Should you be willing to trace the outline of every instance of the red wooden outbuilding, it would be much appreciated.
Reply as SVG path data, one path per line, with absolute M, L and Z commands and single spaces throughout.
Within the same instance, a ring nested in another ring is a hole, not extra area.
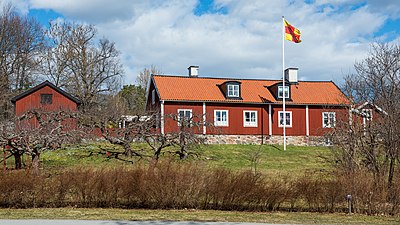
M 15 106 L 15 112 L 16 116 L 20 116 L 29 110 L 39 109 L 45 111 L 58 111 L 62 110 L 67 111 L 76 111 L 81 102 L 76 98 L 50 82 L 46 80 L 42 83 L 10 99 Z
M 80 104 L 80 100 L 56 86 L 47 80 L 42 83 L 12 98 L 11 101 L 15 107 L 15 114 L 17 117 L 21 116 L 25 113 L 30 110 L 40 110 L 45 112 L 49 112 L 66 111 L 66 112 L 77 111 Z M 36 121 L 30 121 L 31 125 L 35 126 Z

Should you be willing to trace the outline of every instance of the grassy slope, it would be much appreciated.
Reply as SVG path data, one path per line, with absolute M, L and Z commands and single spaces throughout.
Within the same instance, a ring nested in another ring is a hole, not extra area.
M 189 159 L 203 162 L 210 166 L 220 166 L 235 170 L 250 169 L 254 169 L 253 158 L 257 158 L 256 166 L 257 170 L 269 175 L 284 174 L 289 174 L 296 175 L 311 172 L 325 172 L 330 170 L 331 166 L 328 160 L 331 151 L 325 147 L 312 147 L 288 146 L 286 151 L 282 151 L 282 146 L 262 145 L 208 145 L 203 146 L 196 150 L 198 157 Z M 60 169 L 78 166 L 111 166 L 124 165 L 129 166 L 131 163 L 118 160 L 113 158 L 109 159 L 105 156 L 104 149 L 110 149 L 113 151 L 122 151 L 119 149 L 115 149 L 109 145 L 98 143 L 72 147 L 71 148 L 45 152 L 41 158 L 41 166 L 45 169 Z M 145 145 L 134 146 L 135 149 L 140 149 L 141 153 L 151 156 L 151 152 L 145 150 Z M 146 160 L 133 159 L 134 163 L 142 162 L 146 162 Z
M 286 151 L 282 151 L 282 146 L 262 145 L 212 145 L 203 147 L 204 154 L 211 165 L 221 166 L 235 170 L 252 168 L 252 158 L 258 158 L 254 155 L 259 155 L 257 165 L 257 170 L 267 174 L 296 174 L 310 171 L 317 172 L 329 170 L 330 166 L 328 160 L 330 153 L 329 149 L 324 147 L 312 147 L 288 146 Z

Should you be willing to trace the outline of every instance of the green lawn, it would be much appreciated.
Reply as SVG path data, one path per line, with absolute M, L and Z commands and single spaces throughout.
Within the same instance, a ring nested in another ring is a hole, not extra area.
M 204 155 L 203 157 L 208 161 L 210 165 L 221 166 L 235 170 L 244 169 L 251 169 L 254 161 L 252 158 L 258 158 L 256 165 L 258 171 L 261 171 L 268 174 L 274 174 L 278 173 L 283 174 L 295 174 L 307 172 L 309 171 L 318 172 L 330 170 L 331 166 L 328 160 L 331 154 L 329 148 L 325 147 L 314 147 L 288 146 L 286 151 L 283 151 L 282 146 L 262 145 L 209 145 L 201 148 L 200 150 Z
M 297 146 L 288 146 L 284 152 L 282 146 L 268 145 L 206 145 L 194 150 L 197 156 L 187 159 L 203 163 L 211 167 L 222 167 L 234 170 L 254 169 L 255 166 L 258 171 L 263 173 L 272 175 L 277 174 L 284 175 L 289 174 L 294 175 L 298 175 L 310 172 L 317 173 L 323 173 L 331 170 L 331 165 L 329 161 L 331 153 L 329 148 L 325 147 Z M 122 157 L 125 161 L 116 159 L 112 157 L 108 158 L 105 154 L 106 150 L 117 152 L 122 152 L 122 149 L 102 142 L 86 144 L 74 146 L 70 146 L 57 150 L 44 152 L 41 156 L 41 167 L 45 170 L 60 170 L 77 166 L 109 167 L 120 166 L 128 166 L 139 163 L 148 163 L 149 157 L 142 159 L 135 157 L 131 159 Z M 134 149 L 147 156 L 151 156 L 152 153 L 148 150 L 146 145 L 132 145 Z M 10 169 L 14 163 L 11 157 L 7 162 Z M 28 156 L 24 156 L 24 161 L 28 164 L 30 163 Z M 167 158 L 168 154 L 166 152 L 163 158 Z
M 234 170 L 253 169 L 255 166 L 257 170 L 265 174 L 277 174 L 284 175 L 288 174 L 295 175 L 303 174 L 308 172 L 319 173 L 328 171 L 332 168 L 329 160 L 331 153 L 329 148 L 325 147 L 316 147 L 288 146 L 284 152 L 282 146 L 264 145 L 206 145 L 194 150 L 198 156 L 187 159 L 204 163 L 209 166 L 214 167 L 222 167 Z M 87 166 L 101 167 L 110 166 L 112 167 L 121 165 L 128 166 L 139 163 L 147 163 L 148 159 L 131 158 L 133 159 L 122 158 L 132 162 L 119 160 L 112 157 L 108 158 L 105 154 L 106 150 L 122 152 L 122 149 L 100 142 L 92 144 L 84 144 L 77 146 L 71 146 L 57 150 L 44 152 L 41 156 L 41 167 L 46 170 L 49 169 L 61 169 L 84 165 Z M 133 148 L 139 150 L 143 155 L 151 156 L 151 152 L 147 149 L 145 145 L 134 145 Z M 26 157 L 25 161 L 30 160 Z M 8 164 L 12 165 L 13 161 Z M 164 157 L 166 159 L 167 153 Z

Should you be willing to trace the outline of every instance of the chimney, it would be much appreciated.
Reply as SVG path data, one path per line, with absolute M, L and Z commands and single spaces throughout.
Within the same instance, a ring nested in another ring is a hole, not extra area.
M 298 83 L 297 72 L 298 74 L 298 68 L 288 68 L 286 69 L 285 70 L 285 79 L 287 80 L 291 83 Z
M 188 67 L 189 77 L 198 77 L 199 73 L 199 66 L 190 66 Z

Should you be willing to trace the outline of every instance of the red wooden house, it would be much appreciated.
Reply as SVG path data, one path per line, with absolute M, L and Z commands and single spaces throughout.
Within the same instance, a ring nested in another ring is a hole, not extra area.
M 214 124 L 215 128 L 205 126 L 198 133 L 207 135 L 209 143 L 283 143 L 283 120 L 286 119 L 286 125 L 287 143 L 292 144 L 320 144 L 323 139 L 323 135 L 335 125 L 335 121 L 341 117 L 348 118 L 348 108 L 350 101 L 332 81 L 297 81 L 297 68 L 286 69 L 285 89 L 281 80 L 235 79 L 198 77 L 198 67 L 193 66 L 189 68 L 189 76 L 176 76 L 152 75 L 149 85 L 146 109 L 159 112 L 160 119 L 158 124 L 161 133 L 165 133 L 177 131 L 179 124 L 165 115 L 177 114 L 183 117 L 190 117 L 194 115 L 202 115 L 204 121 L 208 121 Z M 282 102 L 284 95 L 286 102 L 286 113 L 283 115 Z
M 42 83 L 18 95 L 11 99 L 11 100 L 15 107 L 15 115 L 18 117 L 22 115 L 26 112 L 30 110 L 39 110 L 47 112 L 62 111 L 77 111 L 80 101 L 68 93 L 46 80 Z M 31 126 L 37 126 L 37 121 L 30 121 Z

